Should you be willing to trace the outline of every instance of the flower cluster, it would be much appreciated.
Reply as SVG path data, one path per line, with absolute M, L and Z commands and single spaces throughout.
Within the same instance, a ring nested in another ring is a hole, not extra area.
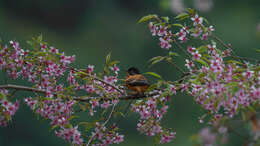
M 59 131 L 55 131 L 55 135 L 58 137 L 62 138 L 66 141 L 69 142 L 74 145 L 82 145 L 83 143 L 83 139 L 81 138 L 81 134 L 78 130 L 78 129 L 77 125 L 76 127 L 70 128 L 66 128 L 62 127 Z
M 4 127 L 7 126 L 7 122 L 11 120 L 13 115 L 15 114 L 19 107 L 19 103 L 16 99 L 16 101 L 17 102 L 13 103 L 9 101 L 5 98 L 4 98 L 8 93 L 8 91 L 6 90 L 0 90 L 0 126 Z
M 44 100 L 43 102 L 38 101 L 40 100 L 32 99 L 30 96 L 29 98 L 25 98 L 25 102 L 31 109 L 35 111 L 35 113 L 39 114 L 43 117 L 51 120 L 51 125 L 56 127 L 60 127 L 60 130 L 55 132 L 56 135 L 73 144 L 77 144 L 79 145 L 83 143 L 83 139 L 80 137 L 81 135 L 79 131 L 77 130 L 77 126 L 73 128 L 64 128 L 71 124 L 69 124 L 69 120 L 71 119 L 73 112 L 73 106 L 76 102 L 71 100 L 62 102 L 61 99 Z
M 117 132 L 116 131 L 118 130 L 117 126 L 111 126 L 111 128 L 107 128 L 101 124 L 97 122 L 95 124 L 95 131 L 93 132 L 92 133 L 93 140 L 97 141 L 92 144 L 94 146 L 106 146 L 112 144 L 118 144 L 124 141 L 124 135 L 121 135 Z
M 184 43 L 188 41 L 188 37 L 193 37 L 195 38 L 200 37 L 202 41 L 203 40 L 207 40 L 209 35 L 211 35 L 211 34 L 214 30 L 213 26 L 208 26 L 208 27 L 203 24 L 203 20 L 205 20 L 197 14 L 191 14 L 192 16 L 190 20 L 191 20 L 192 25 L 190 26 L 178 24 L 173 24 L 173 26 L 171 25 L 168 23 L 169 19 L 163 19 L 159 21 L 161 22 L 150 22 L 149 25 L 150 30 L 152 34 L 152 36 L 158 36 L 159 38 L 160 43 L 160 47 L 168 50 L 168 49 L 172 47 L 171 43 L 175 41 L 172 41 L 176 39 L 178 40 L 182 43 Z M 171 30 L 170 29 L 174 26 L 180 26 L 181 28 L 178 32 L 174 33 L 173 34 Z M 178 18 L 183 19 L 189 14 L 183 13 L 185 14 L 180 14 Z
M 172 34 L 170 30 L 169 31 L 167 26 L 160 25 L 159 27 L 154 25 L 151 21 L 149 24 L 149 26 L 150 30 L 153 36 L 157 36 L 156 35 L 160 37 L 159 39 L 160 41 L 160 47 L 169 50 L 167 49 L 171 48 L 171 46 L 170 42 L 172 41 L 171 36 L 172 38 Z
M 159 29 L 169 31 L 174 28 L 179 27 L 180 29 L 173 29 L 174 30 L 170 38 L 176 44 L 176 48 L 185 53 L 185 65 L 189 71 L 186 72 L 177 66 L 173 60 L 175 56 L 178 56 L 177 52 L 170 51 L 168 56 L 158 56 L 151 59 L 152 65 L 163 60 L 169 62 L 183 74 L 182 79 L 172 82 L 166 82 L 170 84 L 170 89 L 173 94 L 180 90 L 181 92 L 185 91 L 192 95 L 198 104 L 200 104 L 208 112 L 200 120 L 201 123 L 205 117 L 209 116 L 210 122 L 213 125 L 220 121 L 225 122 L 225 119 L 231 118 L 242 110 L 255 109 L 255 105 L 259 105 L 260 100 L 260 79 L 259 60 L 237 56 L 231 49 L 231 44 L 225 44 L 222 40 L 212 33 L 214 30 L 213 26 L 209 25 L 208 24 L 207 20 L 201 17 L 192 9 L 187 9 L 187 11 L 175 17 L 179 21 L 183 21 L 183 24 L 170 24 L 168 20 L 163 17 L 159 17 L 156 15 L 149 15 L 140 20 L 143 22 L 150 21 L 149 26 L 153 36 L 160 36 Z M 142 104 L 137 109 L 141 116 L 141 119 L 150 118 L 153 112 L 148 110 L 146 105 Z M 208 139 L 204 139 L 203 145 L 210 145 L 210 141 L 215 141 L 215 137 L 210 134 L 209 130 L 205 130 L 200 133 L 208 136 Z M 195 43 L 191 45 L 187 44 L 188 40 L 195 40 L 200 39 L 197 47 L 195 47 Z M 145 127 L 147 135 L 153 135 L 158 131 L 149 133 L 153 128 L 149 127 Z M 141 127 L 147 123 L 140 120 L 139 127 Z M 163 82 L 158 82 L 156 86 L 160 86 Z M 221 47 L 217 47 L 217 42 L 223 46 Z M 160 48 L 164 48 L 164 46 L 160 43 Z M 252 61 L 251 63 L 246 61 Z M 153 122 L 149 122 L 155 125 Z M 160 37 L 160 42 L 162 42 Z
M 49 45 L 41 40 L 41 36 L 30 43 L 37 47 L 30 51 L 28 50 L 24 51 L 20 46 L 18 42 L 10 41 L 10 47 L 7 45 L 0 49 L 0 69 L 6 70 L 9 76 L 14 79 L 21 77 L 34 84 L 35 89 L 41 93 L 45 93 L 45 96 L 36 95 L 37 97 L 24 98 L 25 103 L 36 113 L 46 119 L 50 119 L 50 123 L 56 130 L 56 135 L 64 139 L 72 144 L 81 145 L 83 141 L 77 125 L 74 127 L 70 124 L 70 120 L 73 119 L 75 113 L 74 108 L 78 105 L 74 99 L 74 98 L 78 96 L 77 92 L 84 91 L 87 95 L 91 96 L 89 101 L 83 106 L 80 106 L 81 110 L 88 107 L 90 115 L 93 115 L 96 107 L 100 107 L 106 110 L 112 105 L 117 103 L 118 99 L 99 101 L 104 98 L 115 98 L 123 93 L 116 84 L 118 81 L 118 73 L 120 70 L 115 62 L 110 63 L 107 59 L 107 67 L 110 71 L 99 77 L 94 72 L 94 65 L 88 65 L 87 69 L 82 71 L 71 68 L 69 65 L 75 61 L 75 56 L 65 56 L 64 52 L 60 54 L 58 49 Z M 7 100 L 7 90 L 1 90 L 0 107 L 0 122 L 2 126 L 6 126 L 7 122 L 11 120 L 11 116 L 15 113 L 18 108 L 18 102 L 13 104 Z M 118 143 L 123 141 L 123 137 L 117 133 L 112 137 L 114 138 L 113 143 Z M 67 77 L 68 85 L 64 82 L 60 83 L 60 78 L 64 78 L 64 76 Z M 95 98 L 91 99 L 93 95 L 101 98 Z
M 197 136 L 194 137 L 193 141 L 194 141 L 198 144 L 204 146 L 216 146 L 226 144 L 228 139 L 227 128 L 227 127 L 222 126 L 220 127 L 215 127 L 216 129 L 215 131 L 210 128 L 211 127 L 206 127 L 200 130 L 200 131 Z
M 49 47 L 45 44 L 41 44 L 40 47 L 41 49 L 37 51 L 33 51 L 25 50 L 20 47 L 19 43 L 14 41 L 10 41 L 11 47 L 5 46 L 0 51 L 0 69 L 6 70 L 10 77 L 14 79 L 18 78 L 20 75 L 24 79 L 28 79 L 28 81 L 36 84 L 39 89 L 46 89 L 46 97 L 53 97 L 53 92 L 62 91 L 62 85 L 57 85 L 57 78 L 63 76 L 69 65 L 75 60 L 75 56 L 65 56 L 64 53 L 60 54 L 58 50 L 53 47 Z
M 140 114 L 140 119 L 137 125 L 137 130 L 143 133 L 148 136 L 159 136 L 160 138 L 159 144 L 160 143 L 164 143 L 172 141 L 175 137 L 175 132 L 172 132 L 165 128 L 161 127 L 160 122 L 163 117 L 163 115 L 167 112 L 168 106 L 163 104 L 169 100 L 169 97 L 167 97 L 161 96 L 161 91 L 157 91 L 160 92 L 156 95 L 149 98 L 149 99 L 138 102 L 132 105 L 132 111 L 136 112 Z M 159 105 L 162 104 L 161 106 Z
M 245 67 L 235 63 L 236 62 L 228 63 L 231 61 L 224 61 L 224 56 L 220 54 L 216 53 L 218 51 L 211 51 L 209 59 L 209 66 L 202 66 L 199 70 L 199 75 L 193 80 L 192 80 L 190 85 L 192 88 L 191 94 L 196 97 L 197 103 L 202 104 L 203 107 L 208 110 L 217 117 L 224 114 L 230 117 L 237 113 L 239 109 L 247 108 L 253 104 L 259 102 L 260 94 L 260 88 L 258 78 L 259 71 L 256 71 L 256 66 L 252 65 L 248 65 Z M 224 113 L 220 112 L 224 109 Z
M 178 40 L 179 40 L 183 43 L 185 43 L 188 39 L 187 34 L 189 34 L 189 29 L 186 25 L 185 27 L 181 28 L 179 32 L 176 33 L 177 38 L 178 36 Z
M 191 19 L 193 23 L 193 27 L 195 27 L 190 31 L 192 32 L 191 35 L 192 36 L 196 38 L 196 37 L 200 37 L 202 41 L 203 40 L 207 40 L 208 36 L 210 35 L 213 30 L 214 32 L 214 30 L 213 26 L 205 27 L 203 24 L 203 18 L 198 15 L 199 14 L 195 14 Z
M 45 100 L 44 101 L 39 103 L 39 101 L 35 99 L 35 100 L 30 97 L 29 98 L 25 98 L 25 100 L 24 100 L 27 105 L 38 114 L 39 114 L 43 117 L 51 120 L 51 125 L 54 126 L 58 126 L 56 125 L 63 126 L 69 123 L 69 119 L 73 113 L 73 106 L 75 103 L 76 102 L 72 100 L 66 101 L 61 101 L 61 99 Z

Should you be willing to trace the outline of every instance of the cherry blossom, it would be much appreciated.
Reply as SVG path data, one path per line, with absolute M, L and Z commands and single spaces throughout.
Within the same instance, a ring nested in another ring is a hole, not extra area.
M 203 21 L 203 19 L 201 16 L 200 18 L 198 14 L 195 15 L 195 16 L 190 19 L 194 22 L 193 24 L 194 26 L 198 25 L 202 25 Z

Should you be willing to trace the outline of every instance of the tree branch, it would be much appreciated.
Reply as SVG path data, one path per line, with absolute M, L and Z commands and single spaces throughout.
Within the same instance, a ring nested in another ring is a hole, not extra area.
M 0 85 L 0 89 L 13 89 L 20 90 L 29 91 L 42 93 L 46 93 L 46 90 L 39 89 L 30 87 L 23 86 L 19 85 L 7 84 L 5 85 Z
M 74 100 L 83 102 L 87 102 L 91 100 L 98 99 L 101 101 L 105 101 L 118 100 L 135 100 L 147 98 L 157 95 L 158 95 L 158 93 L 154 93 L 152 94 L 147 94 L 149 95 L 142 94 L 144 95 L 137 94 L 122 96 L 115 98 L 110 98 L 94 97 L 82 97 L 84 98 L 80 97 L 74 98 Z
M 73 100 L 85 102 L 87 102 L 94 99 L 98 99 L 102 101 L 109 101 L 118 99 L 119 100 L 136 100 L 145 98 L 153 96 L 158 95 L 158 93 L 155 93 L 146 95 L 145 94 L 141 95 L 137 94 L 122 96 L 120 96 L 116 98 L 109 98 L 93 97 L 77 97 L 73 98 Z M 5 85 L 0 85 L 0 89 L 13 89 L 27 91 L 42 93 L 46 93 L 46 90 L 34 88 L 33 87 L 29 87 L 18 85 L 9 84 Z M 54 93 L 55 97 L 56 96 L 58 95 Z

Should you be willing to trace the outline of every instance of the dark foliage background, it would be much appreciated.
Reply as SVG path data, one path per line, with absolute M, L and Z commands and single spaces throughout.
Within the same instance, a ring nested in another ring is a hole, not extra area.
M 151 57 L 165 53 L 158 45 L 158 41 L 152 37 L 147 27 L 141 24 L 137 24 L 137 20 L 143 16 L 149 14 L 154 13 L 172 18 L 176 15 L 172 13 L 168 4 L 171 0 L 109 0 L 79 0 L 75 1 L 71 0 L 0 0 L 0 37 L 5 42 L 13 39 L 17 40 L 25 47 L 27 46 L 26 41 L 37 35 L 42 34 L 45 40 L 56 47 L 70 55 L 76 54 L 76 66 L 82 68 L 87 67 L 88 64 L 95 64 L 97 70 L 101 70 L 103 66 L 105 56 L 111 51 L 114 59 L 122 61 L 120 67 L 123 75 L 126 69 L 131 66 L 136 66 L 141 68 L 142 72 L 153 71 L 162 75 L 165 79 L 172 80 L 176 79 L 180 76 L 174 68 L 170 68 L 166 63 L 162 63 L 151 68 L 148 68 L 148 61 Z M 201 13 L 204 16 L 215 26 L 217 34 L 224 40 L 231 43 L 239 55 L 250 57 L 259 58 L 253 48 L 260 48 L 259 43 L 259 34 L 257 31 L 257 26 L 260 21 L 260 0 L 254 0 L 247 1 L 241 0 L 215 0 L 213 8 L 209 12 Z M 1 128 L 0 133 L 0 146 L 59 146 L 68 145 L 62 140 L 54 136 L 54 132 L 49 130 L 50 127 L 47 121 L 43 121 L 33 114 L 27 106 L 22 104 L 15 116 L 12 124 L 5 128 Z M 172 127 L 177 133 L 177 138 L 172 143 L 164 145 L 187 146 L 191 145 L 190 136 L 204 126 L 198 123 L 198 119 L 201 109 L 191 100 L 193 99 L 189 96 L 179 94 L 172 98 L 170 109 L 163 122 L 169 127 Z M 122 133 L 126 134 L 126 141 L 121 144 L 123 146 L 149 146 L 153 144 L 153 139 L 139 134 L 136 130 L 136 115 L 131 114 L 130 118 L 122 121 Z M 231 134 L 229 146 L 234 146 L 241 145 L 242 139 Z M 21 101 L 24 96 L 30 95 L 26 92 L 15 95 Z M 185 4 L 190 7 L 194 1 L 189 0 L 185 0 Z M 176 62 L 181 63 L 185 58 L 178 58 Z M 85 113 L 83 118 L 87 119 L 89 114 Z M 3 83 L 3 76 L 1 75 L 0 83 Z M 242 127 L 237 127 L 238 131 Z

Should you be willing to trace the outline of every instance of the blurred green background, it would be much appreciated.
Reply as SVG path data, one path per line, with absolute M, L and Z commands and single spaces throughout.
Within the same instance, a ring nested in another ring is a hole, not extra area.
M 105 56 L 111 51 L 113 59 L 120 60 L 120 67 L 122 72 L 131 66 L 136 66 L 142 69 L 141 72 L 153 71 L 162 75 L 164 79 L 171 80 L 177 79 L 180 75 L 174 68 L 170 68 L 166 63 L 161 63 L 149 69 L 147 60 L 157 55 L 162 55 L 167 52 L 159 48 L 157 39 L 152 37 L 147 27 L 142 24 L 137 24 L 138 19 L 147 14 L 156 14 L 173 18 L 176 14 L 176 9 L 181 8 L 171 0 L 84 0 L 0 0 L 0 37 L 5 43 L 9 40 L 18 40 L 23 46 L 27 46 L 26 41 L 37 35 L 42 34 L 44 39 L 52 45 L 65 52 L 69 55 L 76 54 L 76 61 L 75 66 L 82 68 L 87 67 L 88 64 L 95 64 L 97 70 L 101 70 L 103 66 Z M 213 0 L 213 2 L 208 10 L 201 9 L 201 14 L 209 20 L 216 28 L 216 34 L 228 43 L 231 43 L 238 55 L 259 58 L 253 49 L 260 48 L 259 44 L 260 38 L 257 26 L 260 21 L 260 0 L 254 0 L 247 1 L 243 0 Z M 50 127 L 47 121 L 38 120 L 26 105 L 21 104 L 21 107 L 14 117 L 12 124 L 5 128 L 1 128 L 0 133 L 0 146 L 58 146 L 69 145 L 61 139 L 54 136 L 54 133 L 49 130 Z M 177 137 L 172 143 L 164 145 L 181 146 L 191 146 L 190 136 L 204 126 L 198 123 L 198 118 L 200 115 L 200 108 L 192 101 L 192 97 L 180 94 L 170 100 L 170 109 L 163 121 L 164 124 L 174 129 L 177 133 Z M 125 134 L 125 141 L 119 145 L 126 146 L 149 146 L 153 145 L 153 139 L 140 134 L 136 130 L 137 116 L 133 113 L 129 119 L 124 119 L 121 123 L 122 133 Z M 237 146 L 242 145 L 243 140 L 231 134 L 229 146 Z M 196 7 L 194 0 L 184 0 L 185 7 Z M 15 96 L 21 101 L 23 100 L 18 96 L 23 97 L 26 93 L 22 93 Z M 177 58 L 177 62 L 181 64 L 185 58 Z M 88 115 L 86 112 L 86 119 Z

